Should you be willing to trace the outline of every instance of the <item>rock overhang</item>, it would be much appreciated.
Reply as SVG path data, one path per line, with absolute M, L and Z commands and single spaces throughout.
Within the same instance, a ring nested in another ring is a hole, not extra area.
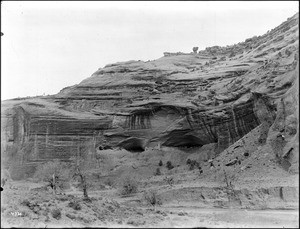
M 200 147 L 204 144 L 217 142 L 217 149 L 221 151 L 240 138 L 261 123 L 251 91 L 255 90 L 261 93 L 266 93 L 266 97 L 280 96 L 287 92 L 294 84 L 295 79 L 294 74 L 298 60 L 297 55 L 298 43 L 296 15 L 269 33 L 232 46 L 224 47 L 214 47 L 210 49 L 202 50 L 197 54 L 189 54 L 177 53 L 151 61 L 132 61 L 112 64 L 98 70 L 89 78 L 76 85 L 64 89 L 57 95 L 42 98 L 17 101 L 28 116 L 18 116 L 21 112 L 3 114 L 7 123 L 8 135 L 25 135 L 24 142 L 35 142 L 40 151 L 45 151 L 47 155 L 59 155 L 53 151 L 74 153 L 79 145 L 89 144 L 98 146 L 102 144 L 104 139 L 108 141 L 108 146 L 113 147 L 131 137 L 145 140 L 130 140 L 127 145 L 140 150 L 145 146 L 143 141 L 178 147 L 187 146 L 195 146 Z M 25 131 L 20 132 L 18 127 L 10 126 L 13 119 L 26 123 Z M 232 57 L 228 57 L 231 52 L 236 54 Z M 177 134 L 184 130 L 184 134 Z M 285 39 L 280 39 L 283 34 Z M 67 127 L 72 123 L 72 128 Z

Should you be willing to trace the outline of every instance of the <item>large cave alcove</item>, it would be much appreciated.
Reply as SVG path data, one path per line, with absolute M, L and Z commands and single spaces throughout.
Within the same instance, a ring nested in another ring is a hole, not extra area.
M 201 139 L 195 136 L 191 135 L 172 135 L 174 136 L 170 136 L 162 145 L 166 146 L 177 147 L 184 147 L 188 148 L 195 147 L 201 147 L 204 145 L 201 140 Z
M 131 137 L 119 142 L 117 146 L 126 149 L 128 151 L 135 153 L 137 153 L 145 151 L 146 139 L 138 138 L 135 137 Z

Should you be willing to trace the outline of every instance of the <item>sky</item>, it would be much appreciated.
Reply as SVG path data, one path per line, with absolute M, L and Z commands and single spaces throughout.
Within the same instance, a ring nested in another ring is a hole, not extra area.
M 193 47 L 197 46 L 201 50 L 207 47 L 216 45 L 223 46 L 235 44 L 255 35 L 261 35 L 277 26 L 298 12 L 299 5 L 298 1 L 257 1 L 253 2 L 237 1 L 232 2 L 226 1 L 219 2 L 215 1 L 144 1 L 133 2 L 117 1 L 63 1 L 59 2 L 51 1 L 14 1 L 10 2 L 1 1 L 1 32 L 5 35 L 1 36 L 1 100 L 30 96 L 55 94 L 65 87 L 77 84 L 90 76 L 97 70 L 108 64 L 121 61 L 136 60 L 144 61 L 157 59 L 163 56 L 163 52 L 191 52 Z

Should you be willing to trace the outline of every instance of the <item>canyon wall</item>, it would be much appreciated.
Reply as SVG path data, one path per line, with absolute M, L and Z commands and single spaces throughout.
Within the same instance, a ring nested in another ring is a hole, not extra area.
M 2 165 L 16 172 L 15 178 L 23 178 L 30 175 L 37 164 L 56 158 L 67 161 L 73 156 L 110 148 L 122 148 L 134 152 L 141 152 L 147 147 L 201 147 L 207 144 L 216 143 L 215 153 L 218 154 L 256 127 L 261 124 L 260 144 L 266 144 L 280 133 L 284 135 L 284 141 L 281 152 L 277 152 L 278 146 L 272 143 L 279 158 L 284 158 L 289 163 L 287 167 L 297 168 L 298 161 L 297 148 L 298 150 L 299 122 L 299 112 L 298 53 L 299 43 L 298 30 L 298 13 L 268 33 L 225 48 L 217 46 L 203 50 L 198 53 L 169 55 L 153 61 L 132 61 L 110 64 L 97 70 L 92 76 L 73 86 L 62 89 L 58 94 L 49 96 L 15 99 L 1 102 L 1 143 Z

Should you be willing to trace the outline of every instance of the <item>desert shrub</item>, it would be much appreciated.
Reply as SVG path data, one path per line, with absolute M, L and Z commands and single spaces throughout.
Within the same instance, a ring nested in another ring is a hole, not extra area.
M 229 58 L 236 56 L 235 55 L 234 51 L 233 53 L 232 51 L 229 56 Z
M 297 133 L 297 129 L 293 126 L 291 125 L 289 125 L 285 128 L 287 129 L 287 133 L 289 133 L 289 135 L 295 135 Z
M 107 178 L 104 182 L 104 184 L 109 186 L 112 187 L 114 186 L 114 182 L 111 178 Z
M 123 195 L 128 195 L 136 193 L 138 190 L 138 185 L 137 181 L 133 178 L 129 176 L 124 176 L 126 177 L 122 177 L 121 180 L 119 190 L 120 188 L 120 193 Z
M 191 159 L 187 159 L 186 163 L 187 165 L 191 164 Z
M 236 182 L 237 178 L 235 174 L 233 173 L 229 173 L 227 170 L 227 172 L 224 170 L 223 169 L 224 181 L 226 185 L 225 189 L 229 202 L 233 201 L 233 200 L 237 199 L 236 190 L 235 192 L 235 187 L 234 183 Z
M 160 160 L 158 165 L 160 166 L 164 165 L 163 164 L 162 160 Z
M 71 185 L 68 179 L 61 178 L 58 182 L 58 187 L 62 190 L 66 190 L 71 188 Z
M 200 175 L 204 172 L 203 171 L 199 166 L 199 173 Z
M 200 166 L 199 163 L 200 162 L 194 161 L 194 165 L 198 168 Z
M 91 222 L 91 220 L 86 218 L 82 216 L 77 216 L 76 219 L 80 221 L 82 221 L 87 224 L 90 224 Z
M 151 205 L 155 207 L 157 205 L 161 205 L 161 200 L 156 191 L 152 190 L 148 190 L 150 191 L 144 192 L 144 199 L 148 205 Z
M 73 220 L 76 219 L 76 216 L 72 214 L 67 213 L 66 216 L 71 219 Z
M 84 196 L 83 201 L 90 203 L 91 203 L 93 199 L 96 200 L 94 198 L 86 197 L 85 198 Z
M 51 211 L 51 213 L 52 217 L 58 220 L 61 219 L 61 211 L 59 209 L 55 209 Z
M 25 200 L 22 200 L 20 204 L 24 206 L 29 206 L 30 205 L 30 201 L 27 199 L 23 199 Z
M 292 53 L 290 50 L 286 49 L 285 52 L 285 54 L 289 57 Z
M 98 187 L 98 188 L 102 190 L 106 188 L 106 186 L 107 185 L 103 184 L 100 183 Z
M 199 163 L 195 160 L 191 160 L 190 164 L 189 165 L 189 170 L 192 170 L 196 168 L 199 168 Z
M 169 170 L 173 169 L 174 167 L 170 161 L 167 161 L 166 166 Z
M 94 178 L 99 180 L 101 178 L 101 174 L 98 172 L 92 172 L 91 174 L 91 178 Z
M 70 200 L 69 199 L 69 197 L 65 195 L 58 195 L 57 197 L 56 195 L 56 199 L 63 202 L 66 201 Z
M 140 223 L 140 220 L 137 220 L 131 219 L 127 221 L 127 224 L 130 224 L 136 227 L 141 226 L 139 225 L 144 225 L 145 223 L 145 221 L 141 221 Z
M 157 168 L 154 174 L 156 176 L 162 175 L 161 174 L 160 168 Z
M 73 208 L 75 210 L 81 210 L 81 205 L 76 201 L 70 201 L 68 205 L 68 207 Z
M 166 181 L 167 184 L 171 186 L 174 184 L 174 179 L 171 177 L 166 177 L 165 176 L 164 181 Z
M 244 152 L 244 156 L 247 157 L 249 156 L 249 152 Z

